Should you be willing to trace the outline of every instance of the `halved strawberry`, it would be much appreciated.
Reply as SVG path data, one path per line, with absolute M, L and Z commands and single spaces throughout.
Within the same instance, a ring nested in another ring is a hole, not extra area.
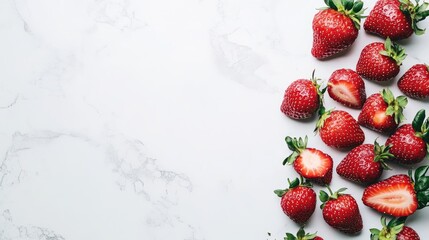
M 354 70 L 348 69 L 340 69 L 333 72 L 328 81 L 328 86 L 327 88 L 329 96 L 336 101 L 348 107 L 357 109 L 361 109 L 366 99 L 365 84 L 363 80 Z
M 306 135 L 305 139 L 299 138 L 292 138 L 288 136 L 285 139 L 289 149 L 294 152 L 283 161 L 283 165 L 288 164 L 290 165 L 293 164 L 295 171 L 299 174 L 305 178 L 319 184 L 330 184 L 332 177 L 333 165 L 333 161 L 331 157 L 327 154 L 317 149 L 313 148 L 307 148 L 308 139 Z
M 417 168 L 414 175 L 414 182 L 410 170 L 409 175 L 401 174 L 394 175 L 384 180 L 369 186 L 365 189 L 362 198 L 363 203 L 367 206 L 372 208 L 377 211 L 397 217 L 403 217 L 411 215 L 418 209 L 426 207 L 429 202 L 429 196 L 428 192 L 429 186 L 429 177 L 425 175 L 429 168 L 429 166 L 422 166 Z

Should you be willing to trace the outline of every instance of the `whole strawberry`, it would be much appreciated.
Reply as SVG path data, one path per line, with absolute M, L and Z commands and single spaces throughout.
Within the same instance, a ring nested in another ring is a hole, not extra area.
M 305 119 L 310 118 L 315 115 L 319 108 L 322 104 L 323 98 L 323 94 L 326 89 L 321 89 L 317 78 L 314 77 L 314 70 L 312 76 L 310 80 L 306 79 L 302 79 L 296 80 L 289 85 L 284 94 L 284 98 L 281 105 L 281 111 L 287 116 L 293 119 Z
M 417 25 L 418 22 L 424 20 L 429 14 L 427 10 L 428 5 L 424 3 L 422 4 L 418 4 L 419 0 L 416 0 L 417 4 L 413 4 L 411 0 L 378 0 L 363 24 L 365 31 L 379 35 L 386 39 L 388 37 L 394 40 L 398 40 L 408 38 L 414 33 L 418 35 L 424 34 L 424 30 L 419 28 Z
M 428 151 L 429 135 L 429 118 L 425 119 L 425 110 L 423 109 L 418 111 L 412 123 L 413 124 L 405 124 L 399 127 L 387 140 L 385 144 L 387 145 L 391 145 L 390 153 L 394 154 L 394 160 L 402 164 L 415 164 L 420 162 L 424 160 Z
M 324 143 L 329 146 L 337 148 L 352 148 L 357 146 L 363 143 L 365 139 L 364 133 L 357 122 L 348 112 L 340 110 L 332 110 L 326 111 L 322 107 L 319 112 L 319 119 L 316 125 L 315 131 L 318 131 L 321 138 Z
M 404 119 L 403 111 L 406 106 L 408 102 L 407 98 L 404 96 L 399 96 L 395 98 L 392 92 L 388 89 L 383 89 L 380 93 L 376 93 L 371 95 L 367 100 L 364 105 L 358 117 L 358 122 L 360 125 L 381 133 L 389 133 L 393 132 Z
M 295 237 L 292 233 L 286 233 L 286 235 L 284 238 L 284 240 L 322 240 L 324 239 L 316 235 L 316 233 L 311 234 L 307 233 L 304 232 L 306 231 L 302 228 L 300 228 Z
M 386 179 L 366 187 L 363 193 L 362 200 L 365 205 L 372 208 L 381 213 L 391 215 L 395 217 L 404 217 L 409 216 L 415 213 L 417 209 L 421 209 L 427 206 L 429 202 L 429 196 L 427 192 L 429 188 L 429 177 L 425 175 L 429 168 L 429 166 L 421 166 L 415 170 L 414 179 L 410 170 L 409 175 L 401 174 L 394 175 Z
M 330 97 L 336 101 L 348 107 L 357 109 L 361 109 L 366 99 L 365 84 L 363 80 L 354 70 L 348 69 L 340 69 L 333 72 L 328 81 L 328 85 L 327 90 Z
M 416 64 L 409 69 L 405 73 L 399 80 L 397 84 L 399 89 L 407 96 L 418 99 L 425 99 L 429 98 L 429 66 L 425 64 Z
M 348 234 L 354 234 L 359 232 L 362 230 L 363 226 L 362 218 L 359 210 L 358 205 L 355 200 L 351 195 L 342 193 L 347 189 L 345 188 L 340 188 L 337 192 L 333 193 L 332 192 L 328 186 L 328 189 L 331 195 L 329 195 L 321 189 L 319 197 L 323 204 L 321 205 L 323 217 L 326 222 L 332 227 L 341 231 Z
M 289 184 L 289 188 L 283 190 L 281 189 L 275 190 L 274 192 L 277 196 L 281 197 L 281 207 L 284 213 L 292 220 L 300 225 L 304 225 L 312 215 L 315 209 L 316 203 L 316 194 L 309 182 L 305 181 L 301 178 L 301 181 L 297 178 L 291 182 L 290 182 L 288 178 Z
M 370 184 L 375 182 L 379 179 L 382 174 L 384 169 L 389 169 L 385 162 L 387 160 L 393 157 L 393 155 L 389 153 L 389 146 L 379 145 L 376 140 L 373 144 L 364 144 L 357 147 L 351 150 L 339 164 L 336 169 L 337 173 L 344 178 L 349 180 L 363 184 Z
M 386 224 L 386 217 L 381 217 L 382 228 L 381 230 L 374 228 L 370 229 L 371 235 L 371 240 L 420 240 L 419 236 L 415 230 L 405 225 L 406 217 L 394 218 L 390 220 L 388 224 Z
M 288 136 L 285 139 L 289 149 L 294 152 L 283 161 L 283 165 L 288 164 L 290 165 L 293 164 L 295 171 L 303 177 L 316 183 L 323 184 L 330 184 L 332 177 L 333 165 L 333 161 L 331 157 L 327 154 L 317 149 L 313 148 L 307 148 L 307 144 L 308 140 L 307 135 L 304 139 L 300 138 L 292 138 Z
M 400 70 L 400 66 L 405 58 L 406 56 L 404 49 L 400 46 L 387 38 L 385 43 L 379 42 L 375 42 L 368 45 L 364 47 L 360 55 L 356 68 L 357 73 L 363 77 L 369 80 L 378 81 L 387 81 L 397 76 Z
M 312 25 L 313 31 L 313 46 L 311 50 L 312 55 L 318 59 L 323 59 L 339 53 L 343 51 L 353 44 L 358 35 L 358 31 L 360 28 L 360 20 L 365 9 L 363 9 L 363 2 L 359 0 L 356 1 L 352 0 L 347 1 L 329 0 L 324 0 L 328 7 L 325 8 L 320 11 L 314 16 Z

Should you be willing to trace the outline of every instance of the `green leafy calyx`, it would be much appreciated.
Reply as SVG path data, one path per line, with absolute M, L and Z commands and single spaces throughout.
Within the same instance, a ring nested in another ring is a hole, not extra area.
M 319 194 L 319 198 L 322 203 L 322 204 L 320 207 L 322 210 L 326 204 L 329 200 L 332 200 L 339 199 L 337 198 L 344 194 L 342 193 L 348 189 L 346 188 L 341 188 L 335 192 L 332 192 L 332 191 L 328 185 L 327 188 L 329 192 L 329 194 L 326 192 L 322 190 L 320 190 Z
M 420 109 L 416 114 L 413 120 L 412 125 L 414 131 L 416 136 L 422 138 L 428 145 L 429 143 L 429 117 L 427 118 L 426 119 L 425 111 L 424 109 Z M 428 150 L 429 152 L 429 147 Z
M 300 175 L 300 179 L 296 178 L 292 181 L 291 182 L 289 178 L 288 180 L 289 186 L 287 189 L 280 189 L 274 190 L 274 193 L 279 197 L 283 197 L 283 195 L 287 193 L 290 190 L 300 186 L 303 187 L 305 187 L 312 188 L 312 184 L 306 179 L 301 176 Z
M 393 158 L 395 156 L 389 152 L 389 151 L 392 146 L 390 145 L 384 146 L 386 145 L 380 145 L 375 139 L 374 144 L 374 156 L 375 154 L 374 160 L 375 162 L 379 162 L 383 168 L 384 169 L 388 170 L 392 169 L 385 163 L 385 161 Z
M 307 234 L 302 226 L 298 231 L 295 237 L 292 233 L 286 233 L 286 237 L 285 235 L 284 240 L 312 240 L 317 237 L 317 233 L 311 233 L 313 234 L 308 233 Z
M 390 38 L 387 38 L 384 44 L 384 50 L 380 51 L 380 54 L 385 56 L 389 57 L 395 61 L 398 66 L 402 65 L 402 61 L 406 58 L 407 54 L 405 53 L 405 49 L 400 46 L 400 45 L 396 43 L 391 41 Z
M 381 230 L 374 228 L 370 229 L 371 234 L 370 239 L 373 240 L 389 240 L 396 239 L 397 234 L 401 232 L 404 226 L 406 219 L 406 217 L 402 217 L 396 218 L 391 219 L 387 225 L 386 222 L 386 217 L 382 216 L 381 219 L 382 228 Z
M 410 178 L 414 183 L 414 189 L 416 193 L 418 202 L 418 209 L 420 209 L 424 208 L 429 205 L 429 176 L 425 176 L 429 169 L 429 165 L 425 165 L 417 168 L 414 172 L 414 177 L 411 168 L 408 173 L 408 174 Z
M 364 3 L 360 0 L 324 0 L 325 4 L 330 8 L 339 12 L 343 14 L 351 19 L 355 27 L 359 30 L 360 28 L 361 19 L 366 17 L 362 15 L 366 9 L 363 8 Z
M 429 3 L 425 2 L 421 4 L 419 4 L 419 0 L 415 0 L 416 4 L 414 4 L 409 0 L 399 0 L 400 2 L 400 10 L 406 15 L 410 17 L 411 21 L 411 26 L 413 30 L 416 35 L 420 35 L 424 34 L 425 30 L 425 29 L 418 28 L 417 23 L 423 20 L 427 17 L 429 16 L 429 12 L 428 7 L 429 7 Z
M 392 92 L 388 89 L 383 89 L 381 92 L 382 97 L 385 102 L 386 102 L 388 106 L 386 110 L 386 115 L 393 116 L 394 119 L 397 124 L 399 124 L 405 120 L 405 115 L 404 117 L 403 111 L 408 103 L 408 99 L 404 96 L 402 95 L 395 98 Z
M 300 154 L 303 150 L 305 150 L 307 146 L 308 138 L 306 135 L 304 139 L 300 138 L 302 137 L 297 138 L 293 138 L 289 136 L 288 135 L 285 139 L 286 142 L 288 147 L 292 152 L 293 153 L 290 155 L 283 161 L 283 165 L 290 164 L 292 164 L 295 160 Z

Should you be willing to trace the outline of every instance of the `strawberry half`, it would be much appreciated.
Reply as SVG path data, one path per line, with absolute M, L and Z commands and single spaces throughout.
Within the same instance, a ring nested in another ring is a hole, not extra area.
M 285 139 L 289 149 L 294 152 L 283 161 L 283 165 L 288 164 L 290 165 L 293 164 L 295 171 L 303 177 L 316 183 L 323 184 L 330 184 L 332 177 L 333 165 L 333 161 L 331 157 L 327 154 L 317 149 L 311 148 L 307 148 L 308 139 L 306 135 L 305 139 L 300 138 L 298 139 L 287 136 Z
M 364 144 L 357 147 L 351 150 L 339 164 L 336 169 L 337 173 L 344 178 L 349 180 L 363 184 L 370 184 L 376 182 L 380 177 L 384 169 L 390 169 L 385 162 L 387 160 L 393 157 L 393 155 L 389 153 L 389 146 L 379 145 L 376 140 L 373 144 Z
M 364 47 L 360 55 L 356 68 L 357 73 L 364 78 L 375 81 L 387 81 L 397 76 L 400 70 L 400 66 L 405 58 L 406 56 L 405 51 L 402 47 L 397 44 L 392 42 L 388 37 L 384 43 L 380 42 L 375 42 L 368 45 Z
M 429 142 L 429 116 L 425 121 L 425 110 L 423 109 L 418 111 L 412 123 L 413 124 L 405 124 L 401 126 L 386 140 L 386 145 L 392 145 L 390 151 L 394 156 L 394 160 L 402 164 L 415 164 L 423 161 L 427 154 L 429 150 L 428 144 Z
M 370 239 L 373 240 L 383 240 L 381 239 L 388 240 L 420 240 L 419 236 L 415 230 L 405 225 L 406 217 L 393 218 L 386 224 L 386 217 L 381 217 L 382 230 L 374 228 L 370 229 L 371 235 Z
M 301 225 L 305 224 L 314 212 L 316 204 L 316 194 L 312 187 L 311 183 L 304 181 L 301 176 L 301 181 L 297 178 L 291 182 L 288 180 L 289 184 L 289 188 L 283 190 L 281 189 L 275 190 L 274 192 L 277 196 L 281 197 L 281 206 L 284 213 L 291 219 L 297 223 Z
M 284 240 L 322 240 L 324 239 L 320 237 L 315 233 L 311 234 L 307 233 L 305 233 L 305 231 L 303 227 L 301 227 L 298 231 L 296 235 L 296 236 L 291 233 L 286 233 L 286 235 L 284 238 Z
M 360 28 L 360 22 L 364 11 L 363 6 L 363 2 L 359 0 L 358 1 L 350 0 L 346 1 L 330 0 L 325 0 L 325 2 L 328 7 L 324 8 L 314 16 L 312 25 L 313 31 L 313 46 L 311 50 L 312 55 L 318 59 L 323 59 L 334 55 L 343 51 L 352 45 L 358 36 L 358 31 Z
M 305 119 L 310 118 L 315 115 L 318 110 L 322 104 L 323 98 L 323 94 L 327 88 L 321 89 L 318 81 L 321 80 L 314 77 L 314 70 L 312 76 L 310 80 L 306 79 L 300 79 L 295 81 L 291 83 L 285 91 L 283 100 L 280 108 L 283 113 L 287 116 L 293 119 Z
M 384 180 L 369 186 L 363 192 L 362 200 L 365 205 L 374 209 L 379 212 L 397 217 L 409 216 L 416 212 L 416 210 L 426 207 L 429 202 L 429 177 L 425 175 L 429 168 L 429 166 L 422 166 L 416 169 L 413 180 L 411 171 L 410 170 L 409 175 L 401 174 L 394 175 Z
M 387 89 L 383 89 L 380 93 L 376 93 L 370 96 L 365 103 L 358 117 L 358 122 L 360 125 L 381 133 L 389 133 L 393 132 L 404 119 L 403 111 L 406 106 L 408 101 L 406 97 L 401 95 L 395 98 L 392 92 Z
M 337 148 L 352 148 L 357 146 L 363 143 L 365 139 L 364 133 L 357 122 L 350 114 L 345 111 L 339 110 L 331 110 L 327 111 L 322 107 L 319 111 L 319 119 L 316 125 L 315 131 L 318 131 L 321 138 L 324 143 L 329 146 Z
M 425 99 L 429 98 L 429 66 L 425 64 L 417 64 L 408 69 L 404 74 L 399 80 L 397 84 L 399 89 L 407 96 L 418 99 Z
M 379 35 L 384 38 L 388 37 L 395 40 L 405 39 L 411 36 L 413 32 L 417 35 L 423 34 L 425 30 L 418 27 L 417 23 L 425 19 L 429 15 L 429 11 L 427 10 L 428 4 L 426 3 L 418 4 L 419 0 L 416 0 L 417 4 L 413 4 L 410 0 L 378 0 L 366 19 L 364 25 L 365 31 Z
M 334 100 L 348 107 L 356 109 L 361 109 L 366 99 L 365 84 L 363 80 L 354 70 L 348 69 L 340 69 L 333 72 L 328 81 L 327 86 L 328 84 L 327 90 L 330 97 Z
M 322 213 L 324 219 L 330 226 L 343 232 L 349 234 L 354 234 L 359 232 L 363 229 L 363 224 L 362 219 L 357 202 L 351 195 L 342 193 L 347 189 L 345 188 L 340 188 L 337 192 L 333 193 L 329 187 L 328 188 L 330 195 L 328 195 L 325 191 L 321 190 L 319 195 L 319 199 L 324 203 L 321 205 Z

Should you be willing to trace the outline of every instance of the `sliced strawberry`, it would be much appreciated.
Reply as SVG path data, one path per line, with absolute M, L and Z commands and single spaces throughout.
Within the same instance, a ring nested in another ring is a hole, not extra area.
M 328 82 L 328 93 L 331 98 L 340 103 L 346 106 L 357 109 L 361 109 L 366 99 L 365 84 L 361 77 L 354 71 L 350 69 L 340 69 L 333 72 Z
M 413 187 L 412 183 L 407 175 L 401 174 L 403 175 L 396 175 L 388 179 L 375 184 L 368 187 L 364 192 L 363 197 L 363 201 L 365 205 L 369 206 L 382 213 L 386 213 L 396 217 L 407 216 L 411 215 L 416 211 L 418 206 L 417 201 L 417 197 Z
M 311 148 L 307 148 L 307 144 L 308 138 L 303 139 L 301 138 L 292 138 L 288 136 L 285 140 L 289 148 L 294 152 L 283 161 L 283 165 L 288 164 L 293 164 L 295 171 L 305 178 L 319 184 L 330 184 L 332 177 L 333 165 L 333 161 L 331 157 L 327 154 L 317 149 Z

